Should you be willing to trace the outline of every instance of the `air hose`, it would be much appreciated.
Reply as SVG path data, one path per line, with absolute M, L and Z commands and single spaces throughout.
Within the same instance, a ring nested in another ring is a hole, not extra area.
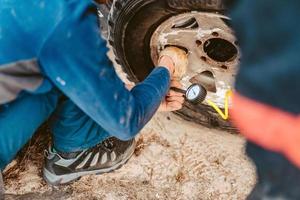
M 224 114 L 221 110 L 215 103 L 210 100 L 207 99 L 205 100 L 207 104 L 213 108 L 222 118 L 222 119 L 227 120 L 229 119 L 229 100 L 232 95 L 232 90 L 228 90 L 226 93 L 224 103 L 224 111 L 225 109 Z

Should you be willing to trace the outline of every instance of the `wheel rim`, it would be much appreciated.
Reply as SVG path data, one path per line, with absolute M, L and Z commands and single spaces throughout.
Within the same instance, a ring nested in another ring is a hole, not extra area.
M 239 63 L 240 57 L 240 52 L 237 46 L 237 42 L 233 31 L 227 24 L 229 18 L 223 15 L 213 13 L 194 12 L 179 14 L 167 20 L 158 27 L 152 36 L 150 43 L 151 57 L 154 64 L 157 65 L 158 55 L 166 46 L 176 46 L 187 50 L 189 54 L 189 64 L 187 73 L 183 78 L 181 82 L 186 90 L 191 84 L 196 83 L 203 85 L 208 90 L 208 94 L 207 98 L 216 103 L 219 107 L 223 108 L 224 106 L 225 95 L 227 91 L 232 89 Z

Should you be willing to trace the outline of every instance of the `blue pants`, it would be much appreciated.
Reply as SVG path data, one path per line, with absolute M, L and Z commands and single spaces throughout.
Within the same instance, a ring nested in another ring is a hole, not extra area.
M 295 166 L 281 154 L 269 151 L 253 143 L 248 142 L 247 147 L 247 154 L 252 160 L 256 166 L 257 173 L 258 177 L 258 182 L 250 195 L 247 200 L 276 199 L 289 200 L 299 200 L 300 198 L 299 182 L 300 178 L 300 170 Z
M 58 151 L 65 152 L 70 152 L 77 151 L 94 146 L 110 136 L 109 134 L 89 117 L 84 113 L 73 103 L 68 98 L 62 101 L 58 101 L 62 95 L 58 90 L 54 89 L 52 91 L 45 94 L 35 95 L 24 95 L 11 103 L 4 105 L 0 105 L 0 170 L 4 168 L 16 155 L 19 150 L 28 142 L 40 125 L 48 119 L 52 115 L 50 124 L 53 137 L 53 142 L 54 146 Z

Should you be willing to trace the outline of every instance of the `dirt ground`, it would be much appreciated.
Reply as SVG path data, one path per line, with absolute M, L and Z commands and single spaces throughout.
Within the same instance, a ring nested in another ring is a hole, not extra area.
M 166 199 L 225 200 L 244 199 L 251 190 L 256 181 L 254 168 L 244 154 L 244 146 L 245 142 L 243 138 L 239 136 L 216 130 L 209 129 L 184 121 L 173 114 L 160 114 L 155 115 L 153 120 L 149 123 L 137 140 L 137 148 L 134 156 L 124 167 L 113 173 L 95 176 L 87 176 L 76 182 L 66 186 L 54 187 L 47 186 L 41 177 L 42 152 L 38 152 L 36 157 L 31 157 L 19 167 L 15 161 L 6 171 L 13 167 L 21 168 L 25 166 L 24 170 L 20 172 L 6 172 L 6 192 L 10 194 L 28 194 L 24 196 L 8 196 L 8 199 L 75 199 L 105 199 L 109 200 L 142 199 Z

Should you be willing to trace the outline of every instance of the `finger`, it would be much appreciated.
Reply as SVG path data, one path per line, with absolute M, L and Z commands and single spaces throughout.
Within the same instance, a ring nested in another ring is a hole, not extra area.
M 181 109 L 183 106 L 183 104 L 178 102 L 169 102 L 166 107 L 168 109 L 176 107 L 174 108 L 178 109 Z
M 179 102 L 174 101 L 172 102 L 167 102 L 167 107 L 171 107 L 182 108 L 183 106 L 183 104 Z
M 176 92 L 172 90 L 170 90 L 167 95 L 168 97 L 171 96 L 183 97 L 184 95 L 184 94 L 177 92 Z
M 167 107 L 168 111 L 174 111 L 179 110 L 184 106 L 180 103 L 176 102 L 171 102 L 167 104 Z
M 186 100 L 182 97 L 171 96 L 166 98 L 167 102 L 171 102 L 175 101 L 181 103 L 182 105 L 185 101 Z
M 183 85 L 178 81 L 175 80 L 171 81 L 171 87 L 176 87 L 182 89 L 183 87 Z

